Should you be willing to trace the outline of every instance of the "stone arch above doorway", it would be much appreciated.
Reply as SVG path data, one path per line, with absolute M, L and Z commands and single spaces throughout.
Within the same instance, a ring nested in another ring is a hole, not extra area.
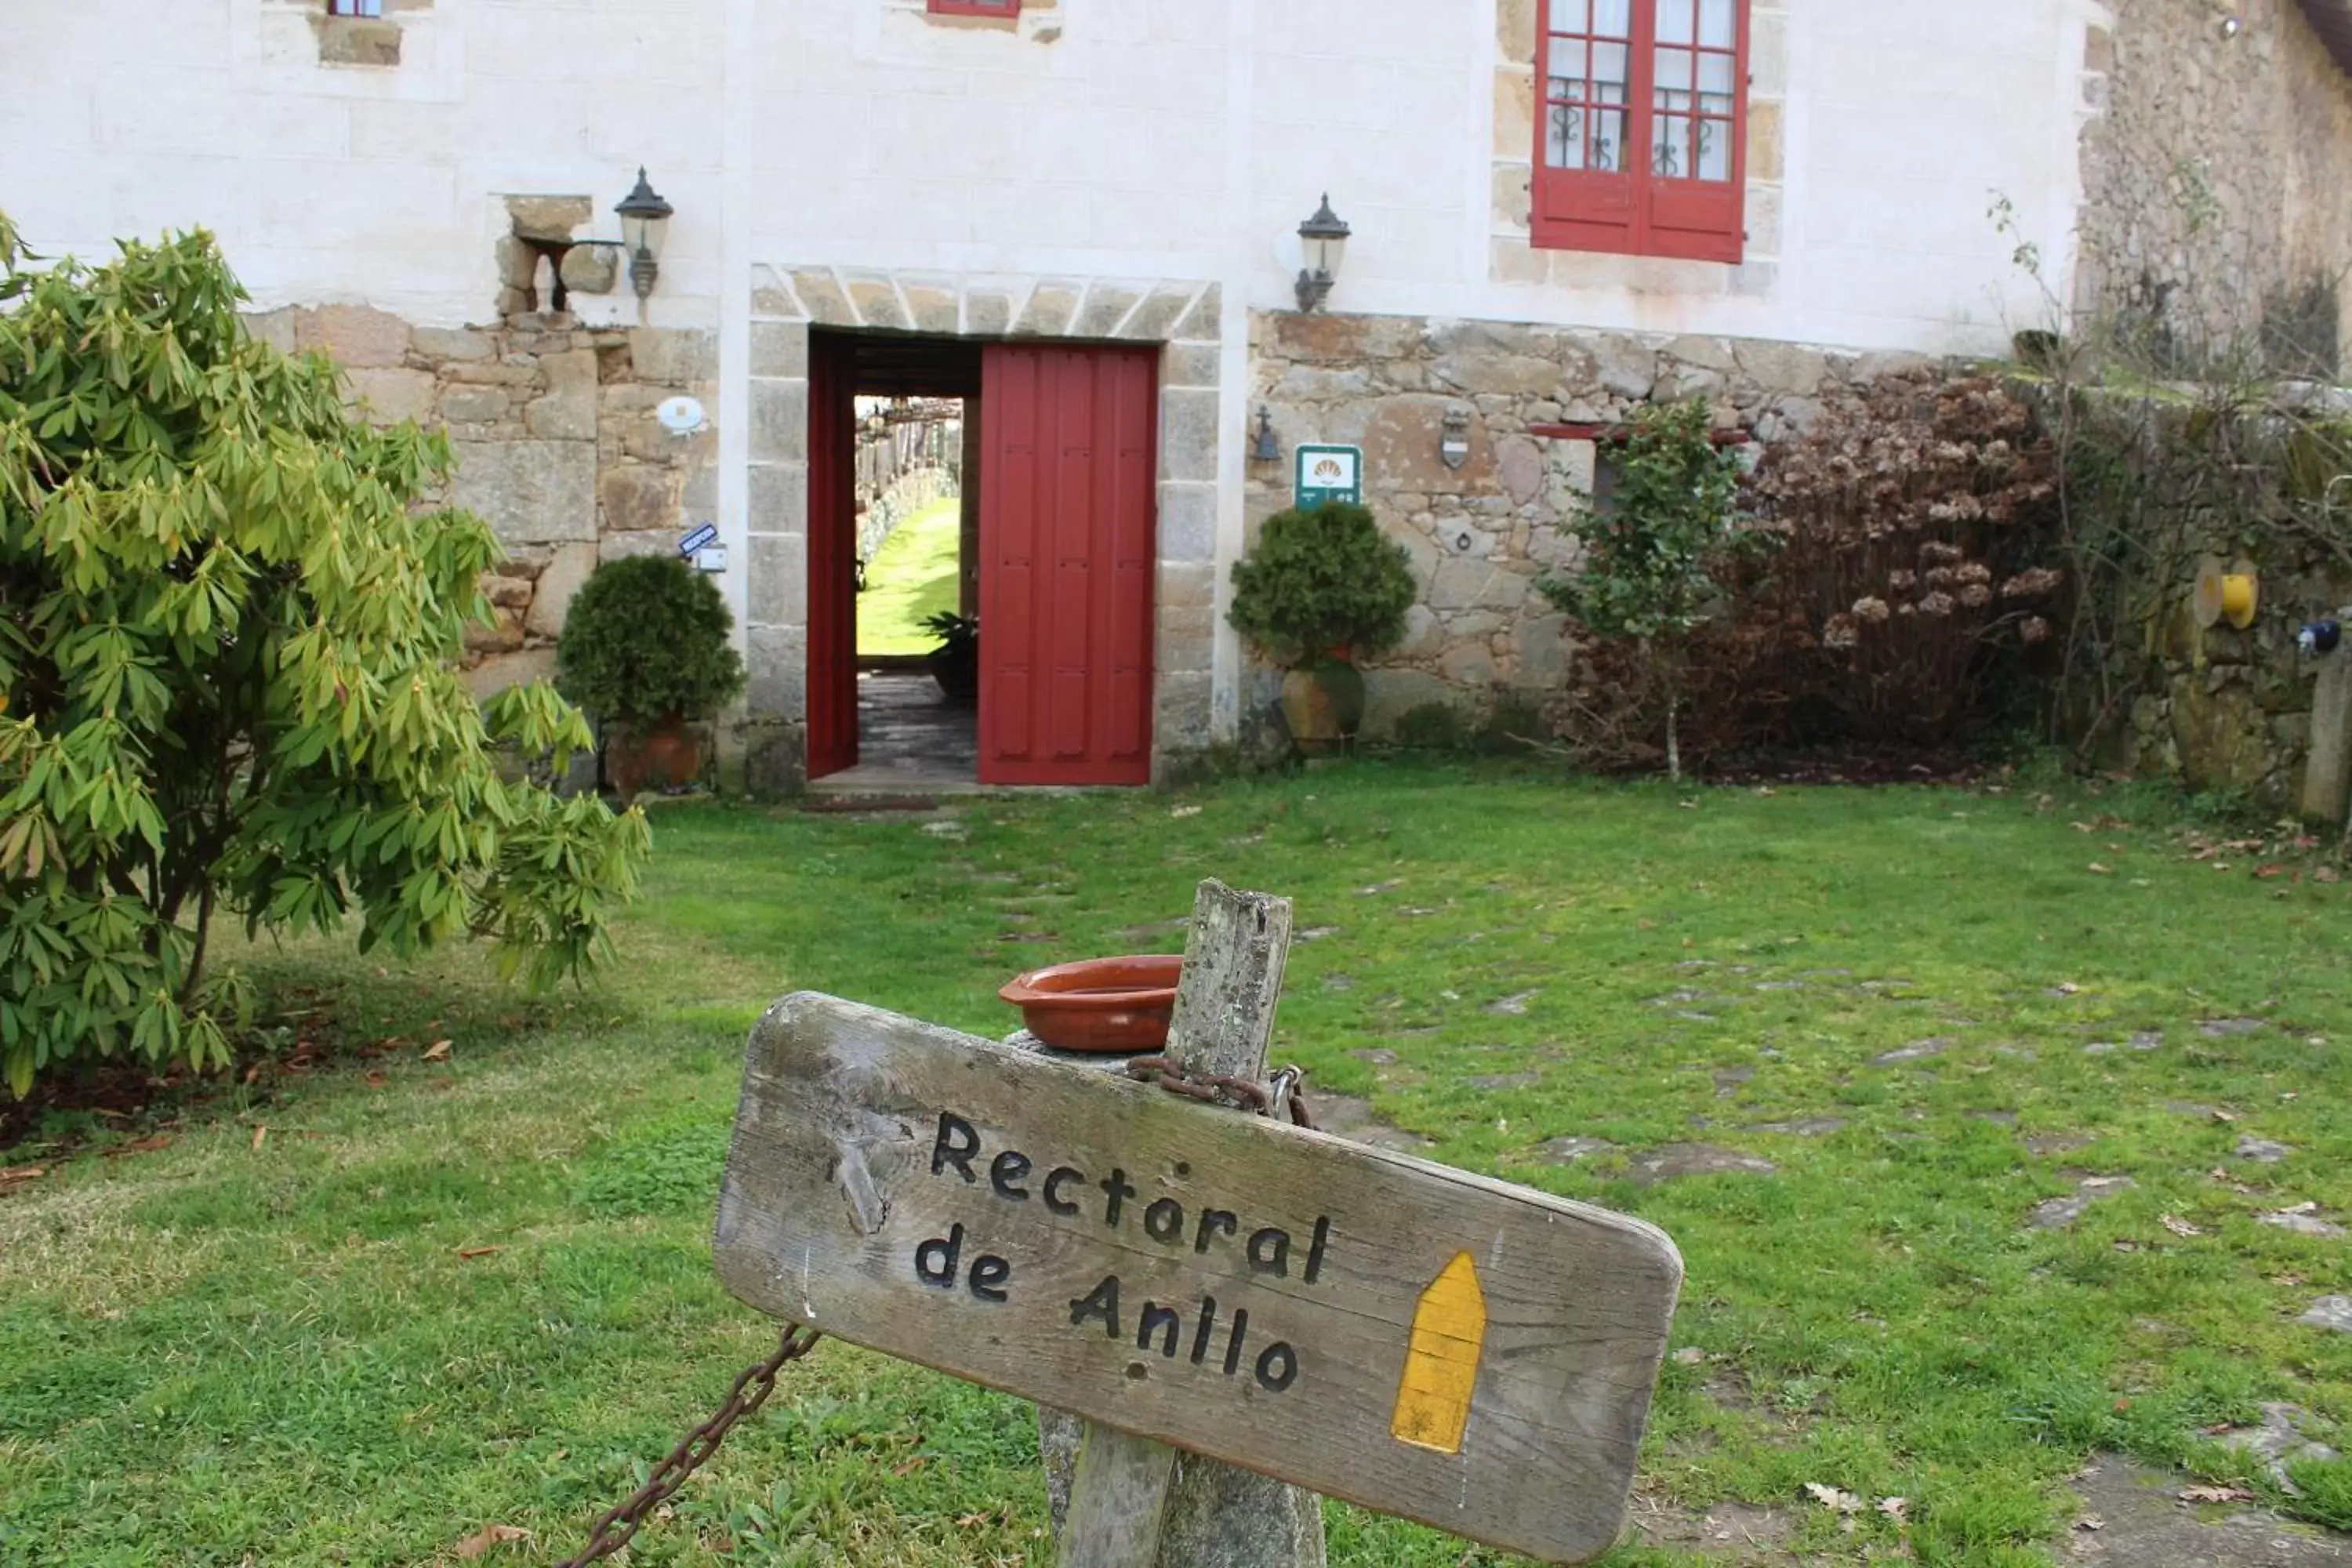
M 748 785 L 757 793 L 792 793 L 805 784 L 809 373 L 811 327 L 914 332 L 981 339 L 1121 342 L 1160 344 L 1154 711 L 1156 771 L 1210 745 L 1223 350 L 1223 293 L 1217 283 L 764 265 L 751 269 L 746 637 L 751 679 L 740 731 Z

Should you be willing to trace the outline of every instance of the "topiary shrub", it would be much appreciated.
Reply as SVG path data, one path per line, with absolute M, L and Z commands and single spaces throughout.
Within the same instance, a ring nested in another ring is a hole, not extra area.
M 1279 664 L 1311 662 L 1341 647 L 1361 655 L 1378 655 L 1402 641 L 1416 589 L 1404 549 L 1384 536 L 1369 508 L 1335 501 L 1312 510 L 1288 509 L 1265 520 L 1256 548 L 1233 569 L 1235 592 L 1228 620 Z
M 620 559 L 599 565 L 576 595 L 568 611 L 558 647 L 558 689 L 608 728 L 638 735 L 669 720 L 698 721 L 711 718 L 743 689 L 746 677 L 740 658 L 731 645 L 732 616 L 713 582 L 676 557 L 659 555 Z
M 243 294 L 208 235 L 123 245 L 110 265 L 25 271 L 14 233 L 0 216 L 0 1080 L 16 1096 L 59 1065 L 128 1054 L 156 1065 L 224 1066 L 246 988 L 205 962 L 214 917 L 239 917 L 249 933 L 328 931 L 356 910 L 362 952 L 382 944 L 400 956 L 468 934 L 494 940 L 504 969 L 541 984 L 581 971 L 606 951 L 608 911 L 633 895 L 649 842 L 644 818 L 500 778 L 493 752 L 501 742 L 562 763 L 591 739 L 580 717 L 544 687 L 519 687 L 479 708 L 455 670 L 468 617 L 488 617 L 478 576 L 499 552 L 488 527 L 469 514 L 417 505 L 447 479 L 449 446 L 411 425 L 376 431 L 347 416 L 338 373 L 321 357 L 290 358 L 249 337 L 236 310 Z

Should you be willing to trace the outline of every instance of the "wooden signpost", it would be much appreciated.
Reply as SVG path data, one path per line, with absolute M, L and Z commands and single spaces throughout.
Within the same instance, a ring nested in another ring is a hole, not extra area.
M 1126 1567 L 1128 1542 L 1157 1543 L 1152 1519 L 1167 1487 L 1161 1443 L 1554 1563 L 1584 1562 L 1615 1543 L 1682 1273 L 1672 1242 L 1642 1221 L 1165 1092 L 1155 1087 L 824 996 L 802 993 L 778 1002 L 754 1030 L 716 1232 L 717 1268 L 730 1292 L 767 1313 L 1039 1402 L 1147 1442 L 1088 1443 L 1062 1561 Z

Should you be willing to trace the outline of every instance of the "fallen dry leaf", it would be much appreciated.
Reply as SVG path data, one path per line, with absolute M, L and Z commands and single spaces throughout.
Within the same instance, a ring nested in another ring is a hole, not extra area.
M 110 1158 L 159 1151 L 168 1146 L 173 1142 L 169 1136 L 158 1134 L 101 1150 L 102 1154 Z
M 1708 1355 L 1703 1349 L 1694 1346 L 1688 1346 L 1676 1351 L 1673 1358 L 1677 1364 L 1695 1365 L 1705 1363 Z
M 365 1076 L 365 1082 L 371 1089 L 383 1088 L 388 1081 L 388 1077 L 383 1070 L 370 1070 Z
M 0 1167 L 0 1186 L 37 1179 L 47 1173 L 47 1167 L 39 1165 L 24 1165 L 13 1167 Z
M 257 1125 L 250 1142 L 250 1149 L 257 1152 L 262 1147 L 268 1136 L 268 1129 L 266 1125 Z
M 992 1515 L 987 1512 L 972 1512 L 961 1515 L 955 1521 L 958 1527 L 967 1529 L 982 1527 L 989 1522 Z
M 2093 1515 L 2084 1515 L 2076 1521 L 2074 1527 L 2076 1531 L 2095 1531 L 2104 1530 L 2105 1526 L 2104 1520 Z
M 2182 1501 L 2192 1503 L 2226 1503 L 2256 1500 L 2254 1493 L 2242 1488 L 2232 1486 L 2191 1486 L 2183 1489 L 2178 1495 Z
M 446 1037 L 434 1042 L 422 1054 L 422 1059 L 427 1061 L 440 1061 L 448 1059 L 454 1041 Z
M 1172 819 L 1185 819 L 1202 815 L 1203 809 L 1201 805 L 1179 805 L 1171 809 L 1170 815 Z
M 1817 1501 L 1841 1514 L 1853 1514 L 1862 1511 L 1866 1505 L 1861 1497 L 1828 1485 L 1810 1482 L 1804 1484 L 1804 1490 Z
M 2257 879 L 2269 880 L 2287 874 L 2289 868 L 2281 864 L 2272 863 L 2259 866 L 2253 874 Z
M 2100 875 L 2113 875 L 2112 868 L 2098 862 L 2092 862 L 2087 868 L 2091 873 Z
M 2239 1120 L 2235 1114 L 2225 1110 L 2215 1110 L 2212 1113 L 2213 1120 L 2220 1122 L 2228 1123 L 2233 1123 Z
M 494 1523 L 484 1526 L 479 1531 L 460 1541 L 454 1549 L 457 1557 L 468 1561 L 478 1559 L 502 1543 L 526 1542 L 531 1538 L 530 1532 L 519 1527 Z
M 471 1260 L 494 1255 L 500 1250 L 497 1246 L 460 1248 L 456 1255 L 462 1260 Z
M 903 1479 L 912 1474 L 924 1466 L 927 1461 L 927 1456 L 918 1455 L 895 1467 L 892 1473 L 895 1478 Z
M 2165 1215 L 2160 1216 L 2160 1224 L 2168 1231 L 2177 1236 L 2192 1237 L 2204 1234 L 2200 1227 L 2176 1215 Z
M 2341 873 L 2332 867 L 2322 866 L 2315 868 L 2312 873 L 2312 879 L 2317 882 L 2333 884 L 2341 880 Z

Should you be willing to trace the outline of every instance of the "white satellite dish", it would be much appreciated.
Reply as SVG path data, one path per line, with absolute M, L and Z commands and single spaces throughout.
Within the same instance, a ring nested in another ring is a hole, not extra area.
M 664 428 L 676 435 L 692 435 L 706 428 L 708 422 L 706 412 L 700 401 L 693 397 L 681 395 L 665 400 L 656 408 L 656 417 Z

